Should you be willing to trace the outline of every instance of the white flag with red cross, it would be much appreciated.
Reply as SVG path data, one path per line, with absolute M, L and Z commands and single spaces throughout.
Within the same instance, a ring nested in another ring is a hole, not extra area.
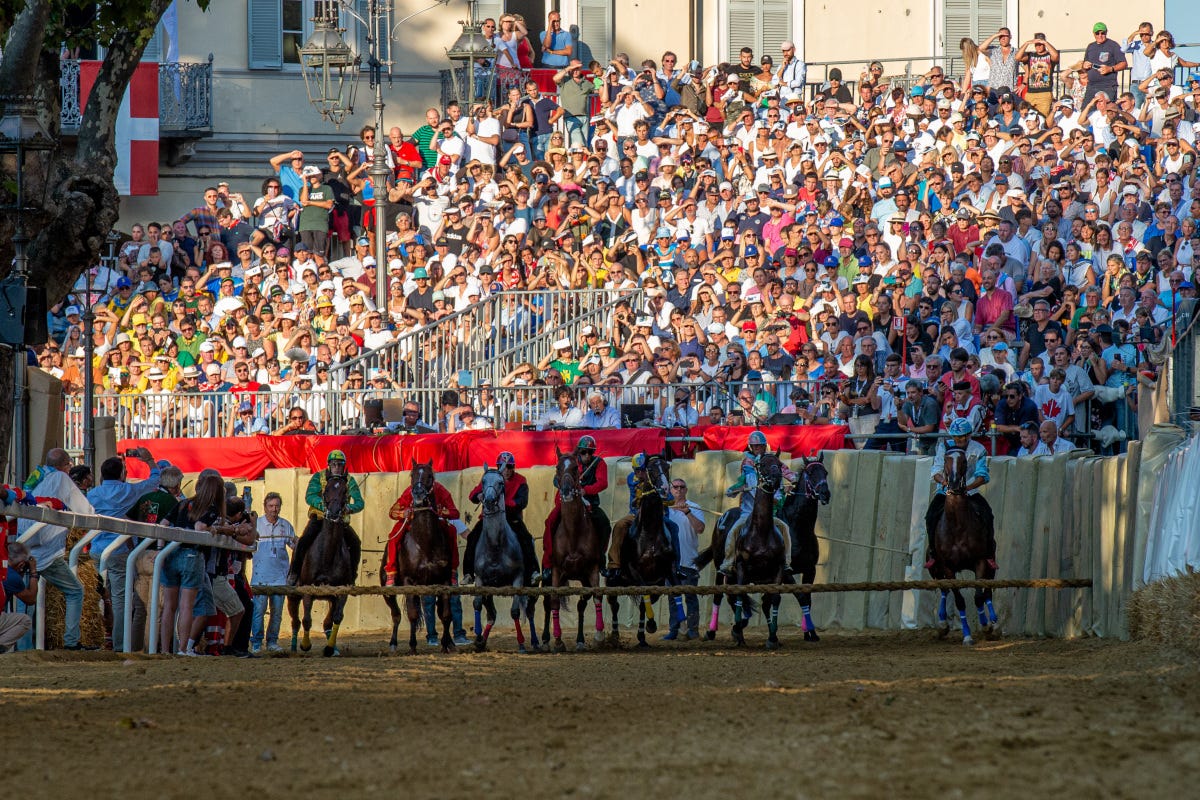
M 158 63 L 145 62 L 138 65 L 122 100 L 116 125 L 116 146 L 117 160 L 114 181 L 118 194 L 123 195 L 158 195 L 159 129 L 159 104 Z M 80 63 L 79 87 L 81 112 L 85 107 L 102 62 L 98 61 L 85 61 Z

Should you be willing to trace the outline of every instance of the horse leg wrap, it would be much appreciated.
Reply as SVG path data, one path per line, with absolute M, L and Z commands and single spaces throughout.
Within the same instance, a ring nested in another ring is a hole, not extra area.
M 480 608 L 476 608 L 474 611 L 474 632 L 477 637 L 480 636 L 482 623 Z
M 555 639 L 561 639 L 562 631 L 560 621 L 560 613 L 557 609 L 552 612 L 552 622 L 553 634 Z
M 488 639 L 491 631 L 493 627 L 493 623 L 488 623 L 484 628 L 482 633 L 482 637 L 485 643 Z
M 769 632 L 772 637 L 776 635 L 778 623 L 779 605 L 774 603 L 771 607 L 770 613 L 768 621 Z
M 947 607 L 948 593 L 942 590 L 938 607 L 938 620 L 941 622 L 947 622 Z
M 514 620 L 515 631 L 518 644 L 522 645 L 525 643 L 525 639 L 519 616 L 518 618 Z
M 995 610 L 991 599 L 985 600 L 985 606 L 987 610 L 989 619 L 992 624 L 995 624 L 998 620 L 997 614 Z
M 959 611 L 960 621 L 964 638 L 965 639 L 970 638 L 970 629 L 967 617 L 966 610 Z
M 709 630 L 716 631 L 718 627 L 718 623 L 720 607 L 715 603 L 713 604 L 709 626 Z
M 602 632 L 604 628 L 603 601 L 599 598 L 594 600 L 594 605 L 596 620 L 595 628 L 597 632 Z
M 977 608 L 977 612 L 980 625 L 984 626 L 988 625 L 988 620 L 986 611 L 984 607 L 982 606 Z
M 811 613 L 811 607 L 808 605 L 802 605 L 802 616 L 803 614 L 802 630 L 807 631 L 811 631 L 815 630 L 815 626 L 812 620 Z
M 649 596 L 648 596 L 643 596 L 642 601 L 644 605 L 647 620 L 654 620 L 654 609 Z
M 735 625 L 740 625 L 742 618 L 742 601 L 740 597 L 734 601 L 734 617 Z
M 340 627 L 340 623 L 334 623 L 327 638 L 327 646 L 332 647 L 336 647 L 336 643 Z

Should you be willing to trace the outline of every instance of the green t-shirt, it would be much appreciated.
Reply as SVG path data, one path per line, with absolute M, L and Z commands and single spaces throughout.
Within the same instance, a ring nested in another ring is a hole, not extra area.
M 561 375 L 565 384 L 572 385 L 582 374 L 581 366 L 579 361 L 564 361 L 556 359 L 551 361 L 549 366 Z
M 316 205 L 306 205 L 301 210 L 299 216 L 298 230 L 305 231 L 321 231 L 328 230 L 329 224 L 329 210 Z M 323 184 L 316 187 L 309 187 L 308 198 L 311 201 L 328 201 L 333 200 L 333 193 L 330 187 Z
M 568 115 L 579 117 L 586 116 L 588 108 L 588 97 L 595 92 L 595 86 L 589 81 L 585 80 L 578 82 L 568 77 L 559 85 L 559 103 Z

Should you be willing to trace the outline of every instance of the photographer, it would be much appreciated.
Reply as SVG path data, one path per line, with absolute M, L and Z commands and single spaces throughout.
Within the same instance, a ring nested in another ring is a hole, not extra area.
M 14 541 L 8 544 L 8 567 L 0 593 L 0 654 L 8 652 L 29 632 L 32 626 L 32 616 L 23 612 L 7 613 L 3 611 L 7 604 L 7 597 L 16 598 L 27 606 L 33 606 L 36 602 L 39 575 L 36 560 L 31 556 L 27 547 L 22 542 Z
M 901 374 L 901 357 L 894 353 L 887 356 L 883 374 L 875 379 L 867 395 L 871 408 L 879 413 L 879 420 L 874 432 L 877 436 L 881 434 L 898 434 L 903 432 L 899 423 L 898 400 L 904 396 L 904 386 L 906 382 Z M 903 453 L 906 449 L 904 440 L 899 438 L 872 438 L 865 444 L 865 449 L 890 451 Z

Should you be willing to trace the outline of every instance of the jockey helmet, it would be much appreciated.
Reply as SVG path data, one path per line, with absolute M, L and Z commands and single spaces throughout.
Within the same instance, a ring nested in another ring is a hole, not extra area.
M 346 461 L 346 457 L 343 451 L 339 450 L 332 450 L 327 457 L 327 463 L 331 464 L 336 461 L 344 464 Z
M 971 436 L 974 431 L 973 427 L 968 419 L 959 417 L 953 420 L 948 429 L 948 433 L 953 437 Z
M 760 445 L 766 447 L 768 443 L 764 433 L 757 430 L 752 432 L 749 436 L 747 445 L 750 446 Z
M 505 451 L 498 456 L 496 464 L 498 470 L 507 467 L 515 467 L 515 457 L 511 452 Z
M 645 453 L 638 453 L 632 457 L 632 466 L 635 471 L 645 469 L 647 462 L 647 457 Z
M 579 440 L 575 449 L 580 452 L 585 451 L 590 451 L 594 453 L 596 449 L 596 440 L 590 435 L 584 435 Z

